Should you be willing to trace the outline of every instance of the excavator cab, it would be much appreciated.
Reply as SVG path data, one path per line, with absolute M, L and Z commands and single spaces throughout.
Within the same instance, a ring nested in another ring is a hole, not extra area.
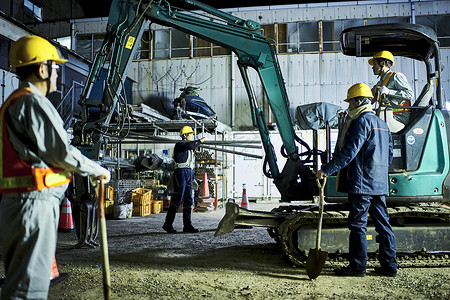
M 394 156 L 390 169 L 390 193 L 387 198 L 388 204 L 418 202 L 447 202 L 448 196 L 444 197 L 448 188 L 447 176 L 449 168 L 447 133 L 448 112 L 444 108 L 442 86 L 440 82 L 440 57 L 437 36 L 433 30 L 422 25 L 403 23 L 348 28 L 341 33 L 340 40 L 342 53 L 346 55 L 361 57 L 372 57 L 377 51 L 388 50 L 396 57 L 406 57 L 416 60 L 425 64 L 426 76 L 424 87 L 411 106 L 407 107 L 410 111 L 409 124 L 398 130 L 393 130 L 389 115 L 389 105 L 381 116 L 391 128 L 394 147 Z M 330 202 L 343 202 L 346 195 L 334 192 L 334 185 L 330 182 L 326 193 Z M 331 181 L 336 179 L 332 176 Z
M 372 57 L 375 53 L 385 50 L 389 51 L 396 57 L 400 56 L 410 58 L 424 63 L 426 68 L 426 83 L 413 105 L 421 107 L 432 105 L 440 109 L 443 108 L 442 98 L 443 93 L 440 83 L 440 58 L 438 42 L 436 34 L 431 28 L 421 25 L 405 23 L 395 23 L 391 24 L 364 26 L 349 28 L 343 31 L 340 36 L 341 52 L 346 55 L 360 57 Z M 435 86 L 434 81 L 438 82 Z M 436 93 L 436 97 L 432 96 Z

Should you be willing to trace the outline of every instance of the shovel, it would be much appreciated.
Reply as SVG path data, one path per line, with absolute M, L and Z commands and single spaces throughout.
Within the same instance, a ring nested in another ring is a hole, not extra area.
M 104 184 L 101 178 L 96 186 L 96 192 L 98 199 L 98 206 L 100 218 L 101 243 L 102 254 L 103 264 L 102 262 L 103 283 L 104 299 L 111 300 L 111 286 L 109 265 L 108 246 L 107 242 L 106 223 L 104 207 Z
M 317 278 L 320 274 L 322 270 L 326 260 L 328 253 L 320 249 L 321 234 L 322 226 L 323 211 L 324 199 L 324 189 L 326 182 L 326 176 L 323 180 L 323 184 L 321 184 L 320 180 L 316 179 L 319 190 L 319 215 L 317 232 L 316 241 L 316 249 L 310 249 L 308 257 L 305 265 L 308 277 L 311 279 Z

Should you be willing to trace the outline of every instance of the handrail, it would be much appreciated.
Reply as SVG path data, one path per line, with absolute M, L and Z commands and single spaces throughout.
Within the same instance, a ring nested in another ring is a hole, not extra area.
M 75 88 L 78 87 L 84 88 L 84 84 L 74 81 L 72 81 L 72 85 L 71 86 L 65 94 L 56 108 L 64 122 L 64 126 L 66 129 L 70 126 L 71 122 L 73 119 L 74 105 L 74 101 L 75 101 L 79 98 L 75 96 Z

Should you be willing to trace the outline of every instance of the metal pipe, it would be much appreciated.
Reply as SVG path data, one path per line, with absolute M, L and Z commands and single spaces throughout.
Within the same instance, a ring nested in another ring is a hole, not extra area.
M 212 144 L 220 145 L 224 145 L 229 144 L 229 145 L 240 144 L 261 144 L 261 141 L 249 140 L 245 140 L 241 141 L 205 141 L 205 143 Z M 179 140 L 151 135 L 145 134 L 144 133 L 140 134 L 130 133 L 127 138 L 133 138 L 141 136 L 147 138 L 145 139 L 161 141 L 174 142 L 178 142 Z
M 230 74 L 231 76 L 231 83 L 230 81 L 231 89 L 231 102 L 230 106 L 231 116 L 231 120 L 230 124 L 232 128 L 236 125 L 235 124 L 236 98 L 235 92 L 236 94 L 236 89 L 235 82 L 236 84 L 235 63 L 234 64 L 235 57 L 235 53 L 231 52 L 230 64 L 231 68 Z
M 112 144 L 160 144 L 175 143 L 180 142 L 175 140 L 169 141 L 162 141 L 142 140 L 129 140 L 125 141 L 119 140 L 111 140 L 107 143 Z M 215 145 L 225 147 L 249 148 L 256 149 L 262 149 L 262 146 L 250 145 L 244 145 L 234 144 L 228 145 L 224 144 L 206 143 L 205 141 L 204 145 Z
M 215 147 L 208 147 L 210 146 L 201 145 L 200 148 L 202 148 L 219 151 L 230 153 L 238 155 L 241 155 L 254 158 L 261 159 L 263 158 L 263 156 L 254 154 L 252 154 L 241 152 L 230 150 L 217 148 Z

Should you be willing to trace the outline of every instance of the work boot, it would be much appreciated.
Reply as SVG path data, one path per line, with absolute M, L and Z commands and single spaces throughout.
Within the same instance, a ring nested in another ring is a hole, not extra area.
M 397 270 L 392 270 L 381 267 L 374 267 L 375 273 L 385 276 L 390 277 L 396 277 L 397 275 Z
M 183 232 L 186 233 L 198 233 L 199 231 L 199 230 L 195 228 L 191 225 L 192 226 L 186 226 L 183 228 Z
M 162 228 L 168 233 L 174 234 L 172 233 L 177 233 L 177 231 L 172 227 L 174 226 L 170 225 L 164 224 Z
M 353 268 L 349 266 L 341 268 L 339 268 L 334 270 L 335 274 L 340 276 L 357 277 L 365 277 L 366 273 L 366 271 L 364 270 L 358 270 Z

